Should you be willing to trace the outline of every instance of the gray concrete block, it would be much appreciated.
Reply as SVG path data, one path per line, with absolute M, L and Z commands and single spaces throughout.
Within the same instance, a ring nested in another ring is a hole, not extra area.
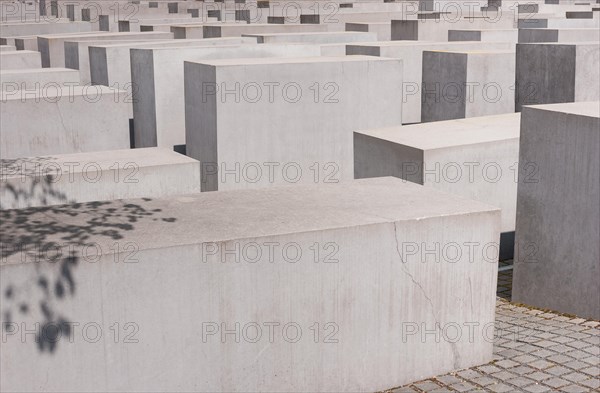
M 513 232 L 515 228 L 520 115 L 512 114 L 489 116 L 414 125 L 354 131 L 354 172 L 357 179 L 374 177 L 393 176 L 467 198 L 480 201 L 501 208 L 501 232 Z
M 44 228 L 55 222 L 56 231 L 42 237 L 36 249 L 26 247 L 27 257 L 17 250 L 21 240 L 30 237 L 29 224 L 19 221 L 20 215 L 8 215 L 0 230 L 10 233 L 10 243 L 5 244 L 0 276 L 2 288 L 13 288 L 11 301 L 3 300 L 3 307 L 13 310 L 24 300 L 32 306 L 27 314 L 14 312 L 11 321 L 32 331 L 36 322 L 45 327 L 54 320 L 45 318 L 38 305 L 44 292 L 31 290 L 41 276 L 66 286 L 63 298 L 45 308 L 72 325 L 73 342 L 65 335 L 48 350 L 48 339 L 39 348 L 34 335 L 7 334 L 0 356 L 2 391 L 122 391 L 124 386 L 134 391 L 378 391 L 463 368 L 484 364 L 492 360 L 492 331 L 496 298 L 497 260 L 484 255 L 485 245 L 495 243 L 500 231 L 498 209 L 392 178 L 352 181 L 345 184 L 302 186 L 198 194 L 155 200 L 134 199 L 25 210 L 29 222 L 37 222 Z M 472 256 L 438 253 L 424 261 L 407 246 L 433 247 L 437 244 L 478 244 Z M 63 246 L 66 234 L 76 255 L 56 263 L 45 262 L 43 251 L 48 244 Z M 72 284 L 60 279 L 60 264 L 64 265 Z M 102 216 L 102 230 L 87 228 Z M 82 339 L 82 331 L 88 322 L 89 335 Z M 106 334 L 92 336 L 95 326 Z M 26 361 L 35 373 L 21 367 Z M 120 333 L 115 344 L 114 329 Z M 41 263 L 29 262 L 37 256 Z
M 517 210 L 515 256 L 512 300 L 518 302 L 592 319 L 600 319 L 600 251 L 598 244 L 600 237 L 600 186 L 600 102 L 588 102 L 524 107 L 522 113 L 520 148 L 520 163 L 530 163 L 530 170 L 519 177 Z
M 520 111 L 524 105 L 531 105 L 588 101 L 600 99 L 600 44 L 596 43 L 551 43 L 517 44 L 516 59 L 516 110 Z
M 185 135 L 188 155 L 202 162 L 202 191 L 208 191 L 263 187 L 286 184 L 330 183 L 353 179 L 352 131 L 358 128 L 384 127 L 401 123 L 401 62 L 391 59 L 381 59 L 363 56 L 278 59 L 274 58 L 218 60 L 185 63 Z
M 0 70 L 0 76 L 1 90 L 6 91 L 10 91 L 40 88 L 54 86 L 74 86 L 79 84 L 79 73 L 75 70 L 63 68 L 33 68 L 29 69 L 25 68 L 26 69 Z
M 0 135 L 0 155 L 3 159 L 106 150 L 112 150 L 129 148 L 129 129 L 130 97 L 126 97 L 126 92 L 112 89 L 102 86 L 45 86 L 44 88 L 28 91 L 20 90 L 2 93 L 2 100 L 0 122 L 2 131 Z
M 6 51 L 0 52 L 0 62 L 3 70 L 19 69 L 28 68 L 41 68 L 42 64 L 41 57 L 39 52 L 31 51 L 19 50 L 21 51 Z
M 421 121 L 427 122 L 474 117 L 514 112 L 515 53 L 511 51 L 467 51 L 463 52 L 455 51 L 424 51 L 423 57 Z
M 266 45 L 239 45 L 183 48 L 170 47 L 166 48 L 138 49 L 131 49 L 131 63 L 133 91 L 133 114 L 135 125 L 135 147 L 151 147 L 156 146 L 170 148 L 186 144 L 185 135 L 184 61 L 197 61 L 205 59 L 233 58 L 242 57 L 296 57 L 304 54 L 321 55 L 319 46 L 301 45 Z
M 145 148 L 68 154 L 1 160 L 0 177 L 0 208 L 11 209 L 132 198 L 156 198 L 200 192 L 200 165 L 198 161 L 166 149 L 156 148 Z

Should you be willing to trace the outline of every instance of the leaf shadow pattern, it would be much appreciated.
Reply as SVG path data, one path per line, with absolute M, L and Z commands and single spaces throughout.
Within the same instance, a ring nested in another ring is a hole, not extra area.
M 127 232 L 134 230 L 137 224 L 143 225 L 148 220 L 155 221 L 160 220 L 166 223 L 175 223 L 177 219 L 160 217 L 161 209 L 148 209 L 143 206 L 152 199 L 144 198 L 131 203 L 125 200 L 104 201 L 21 209 L 0 210 L 0 260 L 1 264 L 33 263 L 35 272 L 29 279 L 19 283 L 9 283 L 2 288 L 1 298 L 3 329 L 9 331 L 15 328 L 14 317 L 18 315 L 31 315 L 35 307 L 42 317 L 36 330 L 36 342 L 39 352 L 55 353 L 59 337 L 71 338 L 73 333 L 72 324 L 59 310 L 60 302 L 69 297 L 74 297 L 77 291 L 74 270 L 82 261 L 83 252 L 90 246 L 95 246 L 98 239 L 115 240 L 126 239 Z M 37 294 L 37 303 L 34 295 Z
M 60 179 L 63 174 L 60 165 L 58 165 L 55 157 L 45 156 L 47 157 L 35 157 L 11 159 L 0 159 L 0 209 L 10 209 L 61 204 L 74 203 L 77 201 L 70 200 L 65 193 L 55 189 L 54 184 Z

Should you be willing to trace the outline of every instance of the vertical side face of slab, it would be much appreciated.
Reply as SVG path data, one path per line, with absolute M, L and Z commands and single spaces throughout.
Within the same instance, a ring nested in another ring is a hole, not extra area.
M 524 107 L 522 117 L 519 166 L 529 165 L 526 173 L 519 176 L 517 210 L 514 278 L 513 283 L 513 301 L 594 319 L 600 319 L 600 258 L 598 244 L 600 233 L 599 195 L 600 161 L 600 119 L 561 112 Z
M 467 80 L 467 63 L 468 57 L 466 54 L 439 52 L 433 52 L 423 51 L 422 78 L 422 99 L 421 110 L 422 122 L 438 121 L 464 118 L 466 113 L 466 106 L 465 87 Z
M 218 177 L 216 176 L 218 168 L 217 129 L 217 71 L 216 67 L 196 63 L 184 62 L 185 118 L 186 154 L 199 160 L 201 164 L 201 191 L 218 191 Z
M 419 25 L 419 21 L 415 20 L 392 20 L 391 25 L 391 40 L 418 40 Z
M 600 44 L 581 44 L 576 46 L 575 83 L 574 102 L 592 101 L 596 101 L 600 100 Z
M 136 147 L 157 147 L 156 104 L 155 99 L 154 62 L 152 50 L 131 49 L 131 67 L 133 108 L 134 126 L 134 138 Z
M 354 132 L 354 169 L 355 179 L 378 177 L 393 176 L 419 184 L 423 184 L 423 164 L 424 154 L 423 150 L 418 149 L 388 141 L 358 132 Z
M 576 54 L 576 47 L 572 45 L 517 44 L 516 59 L 516 78 L 515 109 L 519 113 L 524 105 L 531 105 L 573 102 L 575 98 Z
M 38 49 L 41 54 L 42 68 L 46 68 L 50 67 L 50 60 L 49 43 L 47 38 L 42 37 L 38 37 L 37 39 L 38 45 Z
M 107 61 L 107 57 L 106 48 L 101 47 L 97 47 L 89 46 L 88 49 L 90 61 L 90 71 L 91 83 L 95 85 L 104 85 L 109 86 L 108 70 Z
M 65 60 L 65 67 L 72 69 L 79 70 L 79 42 L 76 41 L 72 42 L 64 42 Z
M 448 42 L 457 41 L 481 41 L 481 31 L 475 31 L 455 30 L 448 30 Z

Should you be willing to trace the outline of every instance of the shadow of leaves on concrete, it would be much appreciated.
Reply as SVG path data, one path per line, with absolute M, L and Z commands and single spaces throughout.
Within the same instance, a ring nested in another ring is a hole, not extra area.
M 102 238 L 115 240 L 126 239 L 127 232 L 132 231 L 138 224 L 142 225 L 148 220 L 174 223 L 177 219 L 160 217 L 160 209 L 145 209 L 144 204 L 152 199 L 145 198 L 132 203 L 122 200 L 81 203 L 33 208 L 4 210 L 0 211 L 0 256 L 2 265 L 32 263 L 36 272 L 24 282 L 5 284 L 1 292 L 3 329 L 7 332 L 18 328 L 14 320 L 17 315 L 31 315 L 35 308 L 37 315 L 41 315 L 35 341 L 40 352 L 53 353 L 57 347 L 59 337 L 71 338 L 72 332 L 70 319 L 61 313 L 60 308 L 61 301 L 76 295 L 77 291 L 74 270 L 81 264 L 83 252 Z

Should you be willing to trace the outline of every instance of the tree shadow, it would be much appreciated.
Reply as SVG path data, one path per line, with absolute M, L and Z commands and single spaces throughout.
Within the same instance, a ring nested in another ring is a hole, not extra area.
M 36 342 L 39 352 L 55 353 L 60 336 L 70 338 L 73 334 L 69 320 L 59 309 L 60 302 L 69 297 L 74 297 L 77 290 L 74 271 L 82 260 L 83 250 L 103 238 L 116 240 L 125 239 L 127 232 L 134 230 L 136 225 L 159 220 L 169 223 L 177 222 L 175 218 L 160 217 L 161 209 L 148 209 L 143 206 L 152 199 L 144 198 L 131 203 L 121 200 L 79 203 L 44 207 L 0 210 L 0 265 L 12 264 L 33 263 L 35 272 L 31 278 L 19 283 L 9 283 L 2 288 L 1 298 L 3 329 L 8 332 L 15 327 L 14 316 L 32 316 L 35 308 L 42 317 L 36 332 Z
M 56 163 L 57 159 L 53 157 L 34 157 L 11 159 L 4 159 L 0 160 L 0 209 L 11 209 L 40 206 L 73 203 L 77 202 L 74 200 L 70 200 L 65 193 L 55 189 L 54 184 L 63 176 L 61 167 Z

